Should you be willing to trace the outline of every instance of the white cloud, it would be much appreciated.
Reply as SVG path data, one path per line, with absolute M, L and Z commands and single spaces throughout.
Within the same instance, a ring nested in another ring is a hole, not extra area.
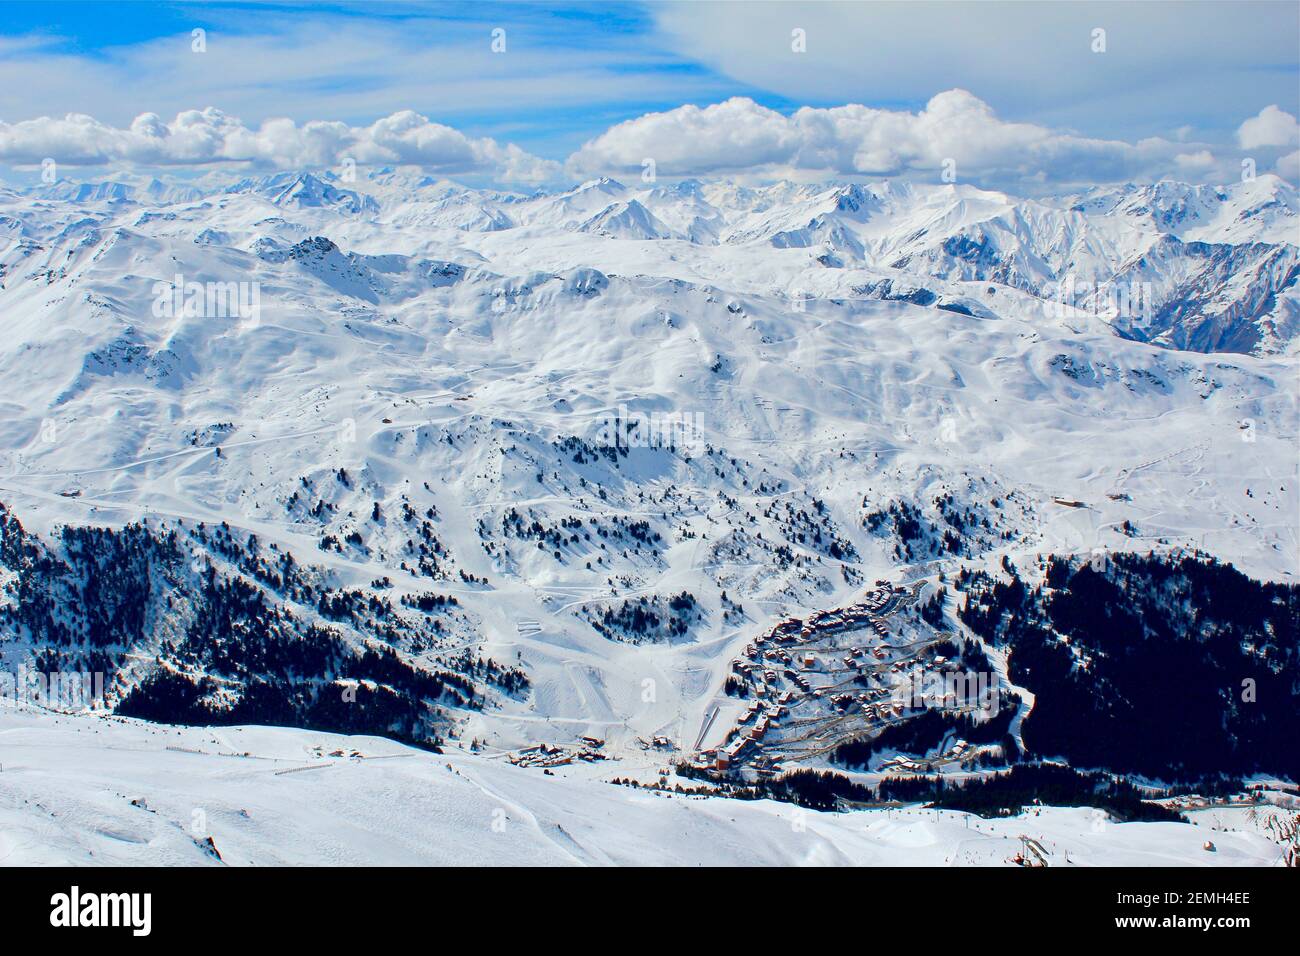
M 46 157 L 68 166 L 128 163 L 146 166 L 199 166 L 232 162 L 282 168 L 334 165 L 349 157 L 361 164 L 415 164 L 444 175 L 484 175 L 503 182 L 539 182 L 555 177 L 560 165 L 532 155 L 511 144 L 501 144 L 490 138 L 474 138 L 406 109 L 359 128 L 332 121 L 310 121 L 300 125 L 289 119 L 270 119 L 253 128 L 215 108 L 183 111 L 168 123 L 152 112 L 141 114 L 126 128 L 113 127 L 81 113 L 60 118 L 42 117 L 10 124 L 0 122 L 0 161 L 16 165 L 40 163 Z
M 926 17 L 905 4 L 766 3 L 747 6 L 742 17 L 731 3 L 660 3 L 633 20 L 559 17 L 527 5 L 445 16 L 435 8 L 298 15 L 276 7 L 204 8 L 207 52 L 193 53 L 188 29 L 125 45 L 98 44 L 93 36 L 0 36 L 0 118 L 9 156 L 48 154 L 173 163 L 241 161 L 281 166 L 332 160 L 342 150 L 422 163 L 449 175 L 478 171 L 504 180 L 535 181 L 556 169 L 520 148 L 560 158 L 586 139 L 569 168 L 638 171 L 647 156 L 689 174 L 756 169 L 766 175 L 932 173 L 946 157 L 958 161 L 958 177 L 995 184 L 1077 182 L 1158 176 L 1232 176 L 1236 123 L 1266 103 L 1277 103 L 1242 125 L 1239 141 L 1278 140 L 1300 112 L 1294 41 L 1300 10 L 1295 4 L 1111 4 L 1100 19 L 1090 5 L 998 3 L 936 5 Z M 789 117 L 727 95 L 768 90 L 787 103 L 872 103 L 887 107 L 805 108 Z M 508 29 L 509 53 L 491 52 L 491 29 Z M 1093 54 L 1090 36 L 1098 25 L 1107 29 L 1107 53 Z M 401 107 L 469 131 L 465 134 L 402 112 L 372 124 Z M 807 31 L 807 53 L 791 50 L 791 29 Z M 662 109 L 604 131 L 604 126 L 652 107 Z M 190 110 L 195 104 L 215 104 L 224 114 Z M 670 109 L 686 100 L 715 107 Z M 1261 153 L 1260 169 L 1277 157 Z
M 516 6 L 508 10 L 460 11 L 448 17 L 412 6 L 395 16 L 378 5 L 363 5 L 344 14 L 313 10 L 310 15 L 259 5 L 230 8 L 208 5 L 194 15 L 207 25 L 206 52 L 193 53 L 189 28 L 145 41 L 82 52 L 96 46 L 97 37 L 0 37 L 0 118 L 8 121 L 81 112 L 122 128 L 143 111 L 169 116 L 208 103 L 253 124 L 284 115 L 301 122 L 327 116 L 358 125 L 401 108 L 411 108 L 438 121 L 516 142 L 554 137 L 558 126 L 583 124 L 585 115 L 607 116 L 627 102 L 645 103 L 648 91 L 672 104 L 697 96 L 722 97 L 723 81 L 686 71 L 665 71 L 663 65 L 676 62 L 672 54 L 649 47 L 638 37 L 612 30 L 597 34 L 554 19 L 539 7 Z M 508 53 L 493 54 L 491 30 L 508 27 Z M 565 141 L 566 153 L 580 139 Z
M 1279 147 L 1295 145 L 1300 139 L 1300 127 L 1295 116 L 1286 112 L 1276 105 L 1270 105 L 1261 110 L 1259 114 L 1243 122 L 1237 131 L 1237 141 L 1243 149 L 1253 149 L 1263 147 Z
M 655 160 L 659 173 L 668 176 L 755 173 L 887 176 L 918 173 L 936 176 L 950 160 L 958 177 L 967 180 L 1071 183 L 1224 172 L 1209 149 L 1153 137 L 1135 143 L 1087 138 L 1037 125 L 1000 120 L 989 105 L 965 90 L 955 89 L 934 95 L 919 113 L 880 109 L 853 104 L 830 108 L 803 107 L 787 117 L 744 97 L 701 108 L 689 105 L 620 123 L 590 141 L 568 159 L 568 169 L 575 175 L 637 171 L 647 157 Z
M 1300 150 L 1296 150 L 1279 158 L 1275 167 L 1277 174 L 1293 183 L 1300 179 Z
M 483 178 L 503 183 L 542 183 L 569 176 L 638 174 L 650 158 L 661 176 L 745 176 L 800 179 L 853 176 L 934 178 L 951 169 L 958 180 L 1016 192 L 1096 183 L 1167 178 L 1209 182 L 1235 179 L 1241 155 L 1231 147 L 1151 137 L 1134 142 L 1091 138 L 1030 123 L 1004 121 L 984 101 L 963 89 L 937 93 L 917 112 L 863 106 L 803 107 L 787 115 L 740 96 L 703 107 L 686 105 L 620 122 L 591 139 L 562 164 L 488 137 L 472 137 L 411 110 L 400 110 L 365 125 L 319 120 L 266 119 L 255 126 L 216 108 L 181 111 L 170 122 L 153 113 L 143 113 L 123 127 L 81 113 L 0 124 L 0 164 L 33 166 L 50 157 L 63 166 L 216 167 L 229 164 L 281 169 L 335 166 L 349 158 L 362 165 L 414 165 L 439 175 Z M 1242 124 L 1238 141 L 1262 148 L 1296 138 L 1295 118 L 1271 106 Z M 1276 160 L 1277 173 L 1294 180 L 1295 154 Z M 1281 153 L 1256 157 L 1263 164 Z
M 1208 150 L 1200 150 L 1195 152 L 1177 154 L 1174 158 L 1174 163 L 1179 167 L 1189 172 L 1198 172 L 1213 168 L 1215 164 L 1214 155 Z
M 1296 113 L 1298 106 L 1296 35 L 1300 27 L 1300 5 L 1274 2 L 1186 3 L 1137 2 L 1104 4 L 999 2 L 914 4 L 773 2 L 746 4 L 740 16 L 734 3 L 701 1 L 685 3 L 656 3 L 649 8 L 663 43 L 754 90 L 770 92 L 792 102 L 825 104 L 859 102 L 917 109 L 934 91 L 958 87 L 974 90 L 1004 117 L 1082 131 L 1088 135 L 1132 140 L 1160 129 L 1172 138 L 1178 125 L 1194 125 L 1192 139 L 1221 136 L 1244 117 L 1270 101 Z M 806 53 L 791 50 L 791 30 L 805 30 Z M 1106 52 L 1094 52 L 1093 30 L 1106 29 Z

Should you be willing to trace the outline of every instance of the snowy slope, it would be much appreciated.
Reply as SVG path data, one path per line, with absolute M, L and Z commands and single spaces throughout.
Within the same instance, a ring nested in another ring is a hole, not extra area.
M 718 865 L 1010 865 L 1024 835 L 1039 843 L 1052 866 L 1276 866 L 1280 850 L 1242 811 L 1219 810 L 1194 824 L 1116 823 L 1089 809 L 1041 809 L 1010 819 L 986 820 L 960 813 L 909 808 L 832 814 L 806 811 L 783 804 L 654 794 L 571 775 L 551 776 L 470 754 L 433 755 L 379 739 L 266 728 L 176 728 L 115 719 L 52 716 L 0 704 L 0 866 L 27 865 Z M 1216 844 L 1214 853 L 1201 848 L 1208 837 Z
M 847 604 L 873 579 L 932 576 L 957 556 L 899 553 L 897 541 L 869 531 L 866 516 L 901 500 L 932 514 L 941 495 L 990 514 L 991 527 L 966 539 L 962 559 L 989 565 L 1044 553 L 1201 548 L 1264 580 L 1296 580 L 1298 492 L 1294 189 L 1269 179 L 1209 192 L 1146 187 L 1038 203 L 964 187 L 587 183 L 566 191 L 528 196 L 471 190 L 396 169 L 348 182 L 295 172 L 203 192 L 94 185 L 0 194 L 0 404 L 0 498 L 29 531 L 49 539 L 63 526 L 148 524 L 179 536 L 200 566 L 239 576 L 238 559 L 201 544 L 194 529 L 221 525 L 291 557 L 325 587 L 383 593 L 398 608 L 431 592 L 460 602 L 438 642 L 392 639 L 404 661 L 457 670 L 466 651 L 527 671 L 530 689 L 454 713 L 453 738 L 503 749 L 596 733 L 630 763 L 648 760 L 643 742 L 660 734 L 689 749 L 740 646 L 778 618 Z M 1045 300 L 1063 275 L 1151 282 L 1162 304 L 1150 329 Z M 256 317 L 158 312 L 155 287 L 184 283 L 257 283 Z M 661 609 L 684 592 L 696 603 L 681 633 L 619 634 L 614 626 L 643 599 Z M 123 688 L 159 667 L 153 642 L 112 649 L 136 663 Z M 0 654 L 11 669 L 42 650 L 21 632 L 3 635 Z M 327 623 L 315 599 L 278 596 L 261 591 L 307 623 Z

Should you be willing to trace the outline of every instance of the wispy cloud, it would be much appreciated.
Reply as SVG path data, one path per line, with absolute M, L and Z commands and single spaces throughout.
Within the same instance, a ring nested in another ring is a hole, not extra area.
M 596 27 L 587 19 L 544 14 L 536 7 L 503 4 L 474 7 L 475 15 L 434 15 L 422 7 L 398 7 L 399 16 L 378 16 L 365 7 L 347 15 L 336 10 L 286 15 L 276 10 L 193 7 L 195 27 L 206 30 L 201 52 L 196 52 L 189 29 L 130 43 L 85 50 L 82 43 L 55 43 L 50 37 L 11 39 L 0 62 L 0 117 L 11 122 L 43 115 L 87 114 L 121 127 L 144 111 L 166 116 L 209 104 L 253 123 L 284 116 L 303 122 L 323 116 L 359 124 L 404 108 L 485 136 L 509 126 L 518 138 L 548 141 L 555 118 L 568 112 L 598 114 L 614 110 L 625 116 L 659 104 L 675 104 L 700 95 L 715 99 L 734 91 L 734 85 L 683 65 L 677 56 L 646 43 L 641 32 Z M 589 124 L 574 135 L 571 145 L 592 134 Z

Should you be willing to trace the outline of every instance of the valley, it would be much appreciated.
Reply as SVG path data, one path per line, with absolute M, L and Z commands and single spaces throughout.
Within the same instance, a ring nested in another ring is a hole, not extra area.
M 1015 608 L 1051 632 L 1071 593 L 1049 581 L 1106 588 L 1104 606 L 1120 615 L 1131 571 L 1194 581 L 1228 563 L 1250 581 L 1241 592 L 1270 611 L 1233 617 L 1190 585 L 1189 633 L 1211 649 L 1196 681 L 1291 673 L 1297 653 L 1293 607 L 1300 539 L 1296 190 L 1271 175 L 1221 189 L 1168 183 L 1032 201 L 963 186 L 693 182 L 631 188 L 607 179 L 530 195 L 477 190 L 382 167 L 355 181 L 297 171 L 205 189 L 124 185 L 87 194 L 66 184 L 0 192 L 0 305 L 8 333 L 0 344 L 0 659 L 5 671 L 102 672 L 105 695 L 57 721 L 144 719 L 231 734 L 262 724 L 399 741 L 468 768 L 518 764 L 507 777 L 554 775 L 564 788 L 632 780 L 663 798 L 687 774 L 702 786 L 759 786 L 795 771 L 831 772 L 864 787 L 953 784 L 1003 773 L 1022 760 L 1058 761 L 1057 692 L 1016 660 L 1105 657 L 1088 630 L 1060 644 L 977 616 L 1014 585 L 1036 596 Z M 1221 775 L 1284 794 L 1291 766 L 1270 754 L 1251 711 L 1237 712 Z M 1083 757 L 1069 765 L 1135 780 L 1151 798 L 1208 783 L 1214 768 L 1184 768 L 1162 755 L 1147 773 Z M 256 284 L 233 308 L 153 308 L 181 278 L 201 285 Z M 1153 306 L 1142 318 L 1106 311 L 1109 292 L 1141 281 Z M 1186 609 L 1146 604 L 1132 634 L 1164 641 L 1154 621 Z M 1093 298 L 1060 301 L 1069 278 Z M 1238 659 L 1219 646 L 1230 637 L 1249 649 Z

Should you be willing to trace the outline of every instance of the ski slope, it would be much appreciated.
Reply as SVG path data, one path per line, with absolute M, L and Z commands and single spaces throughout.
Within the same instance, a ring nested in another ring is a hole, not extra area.
M 1209 811 L 1192 824 L 1112 822 L 1094 810 L 1043 808 L 1009 819 L 985 820 L 965 814 L 910 808 L 820 814 L 784 804 L 656 794 L 613 785 L 578 774 L 551 776 L 468 753 L 432 754 L 378 739 L 259 727 L 183 728 L 92 716 L 58 716 L 0 702 L 0 866 L 31 865 L 647 865 L 875 865 L 920 866 L 1011 865 L 1025 835 L 1044 849 L 1050 866 L 1275 866 L 1280 850 L 1238 810 Z

